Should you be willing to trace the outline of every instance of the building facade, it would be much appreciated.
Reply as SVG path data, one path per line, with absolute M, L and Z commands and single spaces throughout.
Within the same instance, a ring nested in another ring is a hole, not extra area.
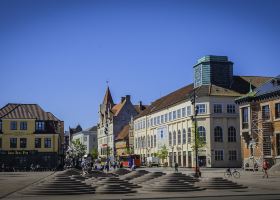
M 235 100 L 238 105 L 239 103 L 240 115 L 240 129 L 242 153 L 243 161 L 245 169 L 251 169 L 262 166 L 263 159 L 268 160 L 272 164 L 280 162 L 280 76 L 276 76 L 278 77 L 272 78 L 263 85 L 259 87 L 247 94 Z
M 184 167 L 195 167 L 194 136 L 194 120 L 195 122 L 194 110 L 196 110 L 197 132 L 200 138 L 205 144 L 198 151 L 198 161 L 200 166 L 213 167 L 237 167 L 241 166 L 240 136 L 239 135 L 239 110 L 234 100 L 249 91 L 251 81 L 252 87 L 256 87 L 265 82 L 269 78 L 263 77 L 256 77 L 234 76 L 232 72 L 233 63 L 224 56 L 206 56 L 198 60 L 198 63 L 194 65 L 194 84 L 190 84 L 163 97 L 155 101 L 144 111 L 139 115 L 135 117 L 134 124 L 134 152 L 141 155 L 143 163 L 147 157 L 155 155 L 164 145 L 168 148 L 169 154 L 167 161 L 171 167 L 175 162 Z M 192 103 L 195 95 L 195 105 Z
M 96 148 L 97 148 L 97 126 L 94 126 L 92 127 L 79 132 L 73 134 L 72 136 L 72 140 L 78 140 L 82 143 L 81 144 L 85 145 L 86 149 L 86 154 L 90 154 L 93 149 Z
M 99 156 L 104 158 L 108 157 L 113 160 L 117 156 L 115 141 L 117 137 L 122 131 L 125 126 L 129 124 L 129 123 L 133 117 L 139 114 L 139 112 L 145 108 L 141 103 L 138 105 L 133 105 L 131 101 L 130 95 L 126 95 L 125 97 L 121 97 L 121 101 L 117 104 L 114 103 L 109 87 L 108 86 L 102 103 L 99 109 L 99 122 L 97 126 L 97 130 L 98 148 Z
M 40 165 L 40 167 L 50 169 L 55 168 L 62 164 L 63 156 L 64 122 L 55 117 L 51 112 L 45 112 L 38 104 L 8 104 L 0 109 L 0 164 L 8 168 L 29 168 L 31 164 Z

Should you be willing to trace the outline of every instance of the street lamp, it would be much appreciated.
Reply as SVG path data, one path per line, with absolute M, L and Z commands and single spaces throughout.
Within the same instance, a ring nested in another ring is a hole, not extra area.
M 192 117 L 192 120 L 194 123 L 195 141 L 194 139 L 195 143 L 195 177 L 199 177 L 198 162 L 198 154 L 197 137 L 197 119 L 198 109 L 196 105 L 196 88 L 195 90 L 194 88 L 192 97 L 191 102 L 193 105 L 193 109 L 194 113 Z

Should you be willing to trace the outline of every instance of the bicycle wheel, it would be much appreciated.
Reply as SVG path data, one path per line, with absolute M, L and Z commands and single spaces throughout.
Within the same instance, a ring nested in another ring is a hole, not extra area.
M 231 173 L 228 172 L 224 172 L 224 177 L 226 178 L 230 178 L 231 177 Z
M 231 174 L 236 178 L 240 178 L 240 173 L 237 171 L 235 171 Z

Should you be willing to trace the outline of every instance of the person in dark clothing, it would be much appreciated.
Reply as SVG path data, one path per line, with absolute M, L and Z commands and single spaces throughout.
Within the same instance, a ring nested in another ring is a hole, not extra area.
M 175 163 L 175 172 L 178 172 L 178 163 Z

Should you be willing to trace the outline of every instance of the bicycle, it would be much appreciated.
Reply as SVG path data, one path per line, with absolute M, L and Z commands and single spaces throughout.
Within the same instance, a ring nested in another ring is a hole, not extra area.
M 224 174 L 224 177 L 227 178 L 233 177 L 236 178 L 240 178 L 240 172 L 237 171 L 237 169 L 230 170 L 232 169 L 228 168 Z

